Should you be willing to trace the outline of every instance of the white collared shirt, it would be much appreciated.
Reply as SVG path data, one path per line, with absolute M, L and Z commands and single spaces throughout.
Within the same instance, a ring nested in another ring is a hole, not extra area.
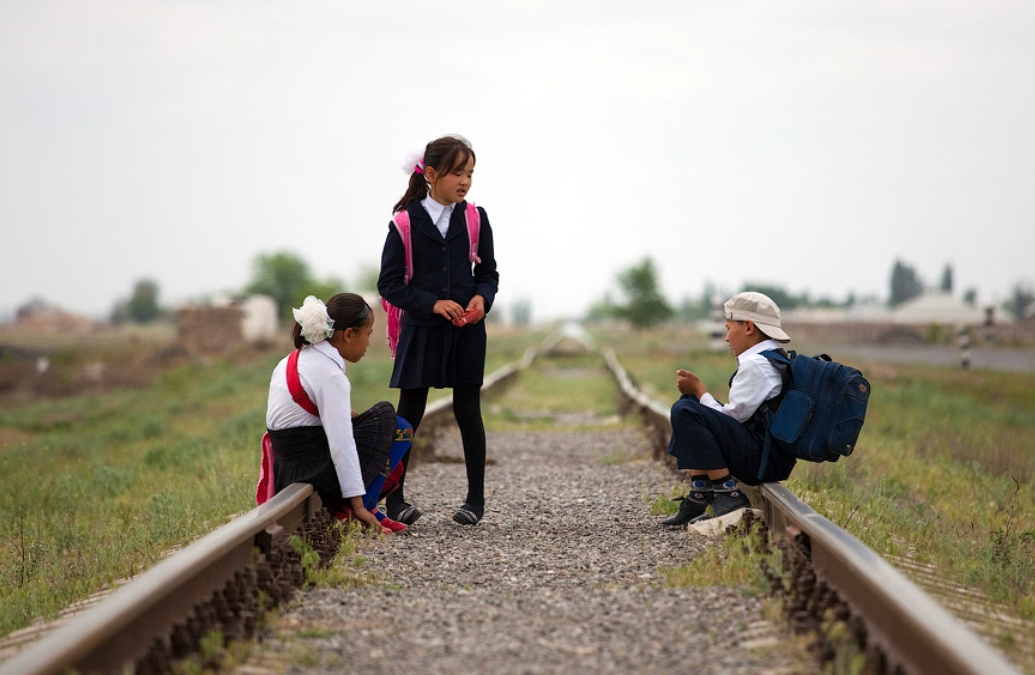
M 780 371 L 760 352 L 780 348 L 781 344 L 774 340 L 767 339 L 749 348 L 737 357 L 738 367 L 730 386 L 729 399 L 728 404 L 721 404 L 709 393 L 705 393 L 700 400 L 701 404 L 716 410 L 741 422 L 746 422 L 765 401 L 777 396 L 781 392 L 783 383 Z
M 303 388 L 319 411 L 321 416 L 311 415 L 295 402 L 288 391 L 286 375 L 287 357 L 280 361 L 274 370 L 271 378 L 266 419 L 267 429 L 280 430 L 304 426 L 323 426 L 328 439 L 331 457 L 337 474 L 342 495 L 346 498 L 365 494 L 365 490 L 352 426 L 351 385 L 345 374 L 345 362 L 337 350 L 326 341 L 303 347 L 298 357 L 298 373 Z
M 443 205 L 428 196 L 421 201 L 422 205 L 444 238 L 448 232 L 451 215 L 455 204 Z

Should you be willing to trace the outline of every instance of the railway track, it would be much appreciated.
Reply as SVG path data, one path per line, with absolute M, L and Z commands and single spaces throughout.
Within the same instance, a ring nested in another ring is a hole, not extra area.
M 289 598 L 305 582 L 302 558 L 291 542 L 296 533 L 306 538 L 323 561 L 330 561 L 337 549 L 330 518 L 309 485 L 295 484 L 270 501 L 181 550 L 0 665 L 0 675 L 44 675 L 74 671 L 81 673 L 168 673 L 179 659 L 206 660 L 206 641 L 249 639 L 261 624 L 264 613 Z M 771 483 L 753 495 L 764 513 L 767 530 L 784 552 L 792 581 L 784 604 L 794 625 L 819 624 L 834 615 L 846 626 L 867 656 L 873 672 L 908 675 L 974 674 L 1015 675 L 1017 670 L 875 553 L 811 509 L 781 485 Z M 655 460 L 664 460 L 670 430 L 667 409 L 641 394 L 613 352 L 603 348 L 602 356 L 619 386 L 624 412 L 641 417 L 653 442 Z M 522 359 L 489 375 L 484 386 L 492 391 L 513 382 L 540 354 L 549 353 L 564 341 L 584 342 L 579 332 L 566 328 L 525 353 Z M 425 441 L 451 420 L 451 400 L 443 399 L 429 406 L 421 430 Z

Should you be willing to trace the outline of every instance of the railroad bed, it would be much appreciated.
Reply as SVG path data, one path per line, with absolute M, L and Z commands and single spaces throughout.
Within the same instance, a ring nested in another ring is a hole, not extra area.
M 488 506 L 485 519 L 475 529 L 456 525 L 449 517 L 463 497 L 465 484 L 458 434 L 445 430 L 434 442 L 436 461 L 421 461 L 408 480 L 408 495 L 426 514 L 406 535 L 361 540 L 360 561 L 346 587 L 318 588 L 286 599 L 301 570 L 295 561 L 272 565 L 263 559 L 258 570 L 235 575 L 231 593 L 190 620 L 196 624 L 219 624 L 224 617 L 246 615 L 253 625 L 235 621 L 229 633 L 254 631 L 258 607 L 245 599 L 248 584 L 265 577 L 283 596 L 278 620 L 259 630 L 262 642 L 245 662 L 227 670 L 242 675 L 288 672 L 325 673 L 561 673 L 583 668 L 600 673 L 811 673 L 820 668 L 780 617 L 764 617 L 765 598 L 753 597 L 744 589 L 671 587 L 665 583 L 664 569 L 686 564 L 721 541 L 659 526 L 645 500 L 668 491 L 678 478 L 656 457 L 661 424 L 649 401 L 634 401 L 624 407 L 643 413 L 650 426 L 623 425 L 616 415 L 570 414 L 555 420 L 557 430 L 489 432 Z M 932 660 L 903 664 L 894 653 L 882 655 L 884 672 L 934 673 L 950 672 L 1015 673 L 967 632 L 961 637 L 949 631 L 969 653 L 946 666 Z M 259 539 L 275 559 L 292 557 L 276 545 L 284 532 L 313 515 L 307 501 L 285 508 L 279 526 L 267 529 Z M 539 372 L 566 381 L 585 375 L 552 358 Z M 542 417 L 548 412 L 519 408 L 506 394 L 485 404 L 507 409 L 516 417 Z M 781 512 L 769 512 L 776 528 L 802 536 L 800 529 Z M 495 375 L 501 385 L 532 363 L 534 351 L 524 361 Z M 430 433 L 439 417 L 451 423 L 448 409 L 432 405 L 424 434 Z M 140 667 L 161 672 L 174 643 Z M 62 670 L 17 670 L 30 659 L 0 665 L 0 674 Z M 48 639 L 65 644 L 78 635 L 69 626 Z M 172 642 L 187 643 L 195 628 L 181 626 Z M 899 577 L 881 580 L 910 599 L 913 588 L 898 588 Z M 842 575 L 837 563 L 825 559 L 825 576 Z M 894 625 L 901 620 L 897 610 L 876 619 Z M 310 532 L 326 528 L 317 516 L 307 526 Z M 94 623 L 111 619 L 95 610 Z M 938 625 L 937 611 L 922 618 Z M 934 652 L 945 645 L 923 645 Z
M 306 673 L 493 673 L 497 675 L 575 672 L 614 673 L 725 673 L 810 672 L 772 669 L 770 665 L 792 666 L 793 660 L 767 647 L 790 636 L 762 619 L 761 599 L 746 597 L 734 589 L 666 588 L 661 568 L 687 562 L 709 543 L 682 530 L 663 530 L 650 515 L 643 496 L 668 491 L 674 476 L 649 458 L 650 446 L 638 429 L 555 433 L 494 433 L 488 437 L 494 463 L 488 470 L 488 510 L 485 519 L 475 528 L 460 527 L 449 519 L 465 492 L 464 465 L 456 462 L 424 463 L 413 474 L 409 496 L 426 511 L 409 536 L 392 537 L 364 548 L 365 569 L 382 576 L 381 582 L 352 589 L 328 588 L 308 592 L 285 611 L 259 657 L 233 672 L 258 675 L 263 667 L 304 662 Z M 449 434 L 438 451 L 450 458 L 461 456 L 460 443 Z

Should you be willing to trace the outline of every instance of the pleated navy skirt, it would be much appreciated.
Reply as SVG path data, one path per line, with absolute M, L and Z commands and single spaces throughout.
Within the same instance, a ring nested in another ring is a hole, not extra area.
M 451 388 L 459 384 L 482 385 L 484 376 L 487 338 L 484 321 L 458 328 L 445 320 L 434 326 L 418 326 L 407 324 L 404 319 L 401 329 L 399 342 L 389 387 L 402 389 L 429 388 Z
M 323 426 L 293 428 L 269 432 L 274 452 L 274 471 L 275 491 L 279 492 L 294 482 L 303 482 L 312 484 L 326 507 L 333 511 L 342 503 L 343 499 L 337 474 L 331 458 L 327 437 Z M 395 411 L 390 403 L 382 401 L 351 419 L 364 486 L 368 487 L 386 466 L 398 424 Z

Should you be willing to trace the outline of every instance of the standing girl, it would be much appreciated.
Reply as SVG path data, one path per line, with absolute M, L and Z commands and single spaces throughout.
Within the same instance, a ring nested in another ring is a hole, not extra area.
M 271 378 L 266 419 L 268 438 L 272 445 L 273 492 L 278 492 L 294 482 L 310 482 L 327 508 L 341 520 L 355 520 L 386 534 L 407 529 L 378 511 L 377 504 L 396 484 L 413 435 L 409 424 L 397 417 L 390 403 L 382 401 L 359 415 L 351 410 L 351 384 L 345 373 L 346 362 L 357 363 L 366 353 L 373 328 L 373 312 L 360 295 L 339 292 L 325 304 L 313 296 L 308 296 L 300 309 L 294 309 L 293 339 L 296 350 L 277 365 Z
M 486 355 L 486 330 L 481 318 L 490 310 L 499 286 L 491 230 L 485 210 L 478 208 L 480 223 L 477 252 L 471 263 L 471 240 L 465 220 L 465 198 L 471 186 L 476 158 L 470 143 L 460 136 L 446 136 L 428 143 L 423 152 L 403 168 L 409 175 L 408 189 L 393 209 L 393 214 L 405 210 L 409 216 L 412 269 L 408 284 L 406 278 L 407 255 L 399 230 L 390 224 L 382 256 L 378 290 L 385 300 L 404 311 L 390 386 L 400 389 L 398 412 L 417 429 L 424 414 L 430 387 L 453 389 L 453 411 L 462 437 L 468 485 L 467 497 L 452 518 L 460 524 L 475 525 L 483 518 L 485 505 L 484 484 L 486 445 L 480 398 Z M 405 501 L 402 479 L 397 490 L 385 500 L 389 518 L 410 525 L 422 515 L 421 510 Z

